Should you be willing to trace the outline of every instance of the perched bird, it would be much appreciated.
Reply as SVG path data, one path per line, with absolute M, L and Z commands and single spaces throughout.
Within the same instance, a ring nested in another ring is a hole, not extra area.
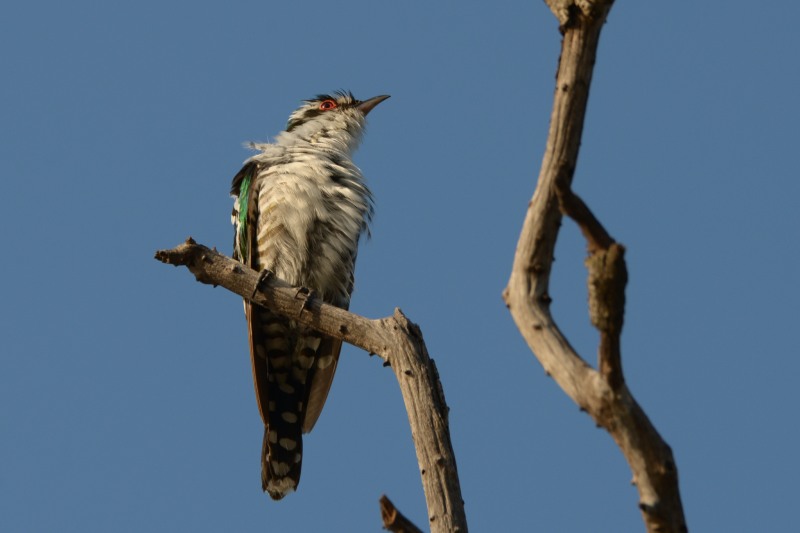
M 290 116 L 286 130 L 278 135 L 272 143 L 250 145 L 261 152 L 248 159 L 233 180 L 231 194 L 234 198 L 232 221 L 235 226 L 234 257 L 255 270 L 269 270 L 288 283 L 310 289 L 326 302 L 346 309 L 349 305 L 359 238 L 367 229 L 373 212 L 371 193 L 352 158 L 365 129 L 366 115 L 389 95 L 382 95 L 360 102 L 350 93 L 338 92 L 308 100 Z M 265 428 L 262 453 L 262 487 L 276 501 L 297 488 L 301 472 L 302 434 L 313 429 L 330 389 L 342 343 L 245 300 L 251 358 L 257 402 Z

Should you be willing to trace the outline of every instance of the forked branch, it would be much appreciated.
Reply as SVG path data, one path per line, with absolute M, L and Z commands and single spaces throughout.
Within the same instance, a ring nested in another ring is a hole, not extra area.
M 687 532 L 679 491 L 677 470 L 671 450 L 626 387 L 621 363 L 620 338 L 623 321 L 627 272 L 624 260 L 624 247 L 614 241 L 585 204 L 571 190 L 572 176 L 576 167 L 591 79 L 601 28 L 614 0 L 545 0 L 559 19 L 563 40 L 548 138 L 536 189 L 526 214 L 504 298 L 521 333 L 546 371 L 572 399 L 612 436 L 630 465 L 639 494 L 639 505 L 648 532 Z M 586 238 L 589 256 L 586 262 L 589 273 L 589 304 L 591 321 L 601 332 L 598 372 L 578 355 L 561 332 L 550 314 L 549 280 L 562 213 L 574 218 Z
M 448 424 L 448 410 L 435 364 L 428 354 L 419 327 L 407 319 L 398 308 L 392 317 L 371 320 L 323 302 L 308 290 L 291 286 L 267 272 L 260 274 L 230 258 L 189 239 L 174 249 L 156 252 L 156 259 L 168 264 L 186 266 L 200 282 L 224 287 L 244 298 L 332 337 L 340 339 L 379 356 L 393 369 L 399 384 L 410 423 L 428 509 L 431 532 L 467 532 L 467 524 Z

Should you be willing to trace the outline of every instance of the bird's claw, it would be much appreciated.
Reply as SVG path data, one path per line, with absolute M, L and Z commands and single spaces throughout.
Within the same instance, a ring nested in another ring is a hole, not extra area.
M 310 301 L 314 296 L 314 292 L 310 289 L 306 287 L 299 287 L 295 294 L 295 299 L 302 299 L 302 304 L 299 309 L 297 315 L 299 318 L 303 311 L 309 308 Z
M 256 293 L 258 293 L 262 287 L 274 274 L 271 270 L 265 269 L 260 272 L 253 291 L 251 295 L 251 301 L 255 297 Z

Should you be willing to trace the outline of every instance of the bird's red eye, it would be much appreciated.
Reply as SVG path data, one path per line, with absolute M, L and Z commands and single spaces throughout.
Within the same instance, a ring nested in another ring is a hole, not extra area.
M 327 110 L 333 109 L 337 107 L 337 103 L 333 100 L 329 99 L 324 101 L 320 104 L 319 109 L 324 111 Z

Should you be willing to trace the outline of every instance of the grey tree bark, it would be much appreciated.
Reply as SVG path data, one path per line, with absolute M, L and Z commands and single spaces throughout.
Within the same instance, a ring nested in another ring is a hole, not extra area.
M 583 202 L 571 190 L 572 177 L 576 167 L 588 97 L 600 33 L 614 0 L 545 0 L 558 18 L 563 37 L 549 132 L 537 186 L 530 202 L 516 250 L 509 283 L 503 295 L 515 323 L 544 369 L 573 400 L 613 437 L 630 466 L 639 495 L 639 507 L 648 532 L 687 532 L 679 490 L 677 468 L 671 451 L 626 386 L 621 363 L 620 338 L 623 322 L 627 274 L 623 246 L 615 242 Z M 586 237 L 589 256 L 586 263 L 589 273 L 589 311 L 591 320 L 601 333 L 597 371 L 578 355 L 561 332 L 550 314 L 549 278 L 562 215 L 573 218 Z

